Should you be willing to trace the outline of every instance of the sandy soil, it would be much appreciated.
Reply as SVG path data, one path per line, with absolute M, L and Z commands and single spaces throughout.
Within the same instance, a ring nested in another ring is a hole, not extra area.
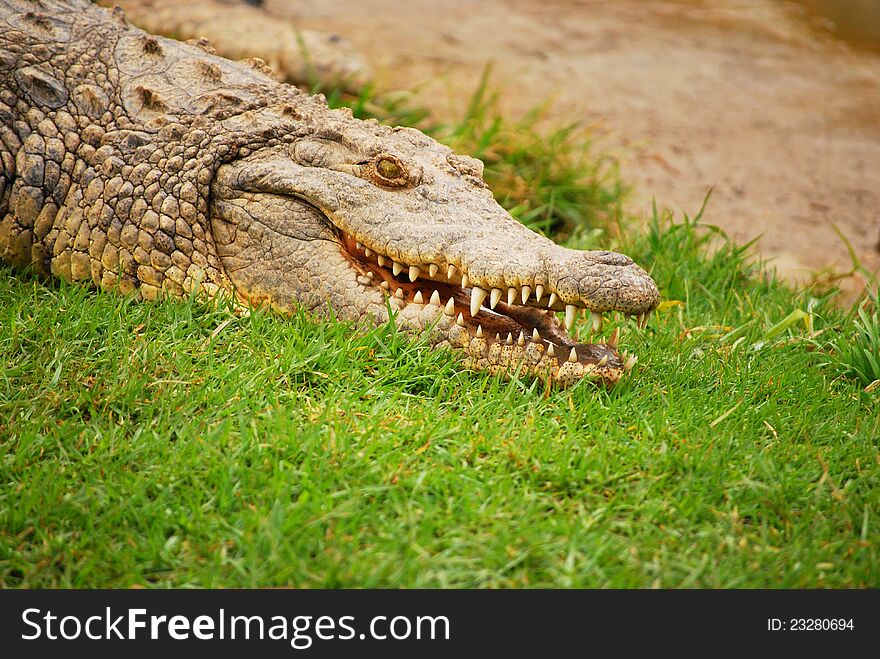
M 709 187 L 715 189 L 704 221 L 719 225 L 741 242 L 761 234 L 759 249 L 783 275 L 799 280 L 824 267 L 849 268 L 848 250 L 833 228 L 837 226 L 869 269 L 880 271 L 880 55 L 851 49 L 829 35 L 816 32 L 792 7 L 774 0 L 442 0 L 336 0 L 327 4 L 296 0 L 266 0 L 268 10 L 294 18 L 301 27 L 339 32 L 367 55 L 383 88 L 422 87 L 421 100 L 443 117 L 464 105 L 487 60 L 494 62 L 494 81 L 503 91 L 505 110 L 516 114 L 553 95 L 555 115 L 568 121 L 576 118 L 596 126 L 622 160 L 624 177 L 636 183 L 633 210 L 647 212 L 653 199 L 677 211 L 696 212 Z

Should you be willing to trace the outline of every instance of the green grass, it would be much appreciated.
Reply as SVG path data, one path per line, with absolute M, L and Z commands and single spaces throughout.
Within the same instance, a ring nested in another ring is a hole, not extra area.
M 139 303 L 65 284 L 48 285 L 0 268 L 0 587 L 197 586 L 406 587 L 880 587 L 878 552 L 880 398 L 830 364 L 828 342 L 857 332 L 853 315 L 836 308 L 831 294 L 792 290 L 762 272 L 745 247 L 733 245 L 716 229 L 656 212 L 645 229 L 602 235 L 586 212 L 578 217 L 550 214 L 545 231 L 567 230 L 570 243 L 585 247 L 597 241 L 627 252 L 653 272 L 665 301 L 645 331 L 630 328 L 621 341 L 640 358 L 633 375 L 609 393 L 586 384 L 564 391 L 547 391 L 541 384 L 462 371 L 448 355 L 385 326 L 369 330 L 258 311 L 245 318 L 196 300 Z M 622 186 L 612 181 L 589 210 L 613 224 Z M 554 164 L 570 174 L 578 143 L 573 137 Z M 542 164 L 540 195 L 528 197 L 531 210 L 554 180 Z M 541 142 L 507 131 L 508 145 Z M 511 171 L 529 172 L 498 147 Z M 484 112 L 471 133 L 495 119 Z
M 865 385 L 867 390 L 872 391 L 880 387 L 880 311 L 877 306 L 880 290 L 872 298 L 868 297 L 854 309 L 853 326 L 854 331 L 848 335 L 837 335 L 827 346 L 830 352 L 829 364 L 835 366 L 845 375 L 853 377 Z

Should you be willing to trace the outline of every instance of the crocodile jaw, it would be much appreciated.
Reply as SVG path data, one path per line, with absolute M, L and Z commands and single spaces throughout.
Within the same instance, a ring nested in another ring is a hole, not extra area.
M 621 327 L 615 329 L 606 343 L 578 343 L 569 334 L 578 319 L 585 318 L 591 333 L 601 331 L 604 321 L 602 313 L 562 302 L 556 293 L 548 293 L 541 284 L 533 288 L 529 286 L 486 289 L 471 285 L 467 273 L 448 263 L 443 269 L 436 264 L 407 265 L 380 254 L 345 233 L 341 233 L 340 248 L 358 274 L 358 281 L 362 286 L 377 288 L 386 296 L 388 305 L 396 314 L 398 321 L 411 328 L 431 331 L 435 345 L 463 351 L 466 367 L 498 373 L 533 375 L 565 387 L 585 378 L 613 386 L 635 363 L 636 357 L 617 350 Z M 650 311 L 632 315 L 633 320 L 642 328 L 647 322 Z M 555 311 L 565 311 L 565 320 L 559 321 Z

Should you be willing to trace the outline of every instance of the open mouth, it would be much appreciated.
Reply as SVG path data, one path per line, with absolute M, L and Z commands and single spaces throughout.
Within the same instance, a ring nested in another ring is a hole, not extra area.
M 362 283 L 375 286 L 406 304 L 435 305 L 459 328 L 466 330 L 468 336 L 457 342 L 475 361 L 486 360 L 477 366 L 492 369 L 492 352 L 500 355 L 514 353 L 527 363 L 553 365 L 560 374 L 563 366 L 577 373 L 577 379 L 587 376 L 614 382 L 635 364 L 636 356 L 617 352 L 623 322 L 616 324 L 604 342 L 579 343 L 570 335 L 579 319 L 588 324 L 591 338 L 603 331 L 605 320 L 602 314 L 577 304 L 567 304 L 542 285 L 485 290 L 470 283 L 467 273 L 452 264 L 411 264 L 399 262 L 359 242 L 350 235 L 337 228 L 344 254 L 362 277 Z M 646 325 L 651 312 L 628 316 L 641 328 Z

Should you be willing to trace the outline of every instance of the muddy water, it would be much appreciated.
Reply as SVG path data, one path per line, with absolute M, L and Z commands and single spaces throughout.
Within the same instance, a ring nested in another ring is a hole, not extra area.
M 880 0 L 793 0 L 804 7 L 804 8 L 813 25 L 830 31 L 851 45 L 876 52 L 880 52 Z

